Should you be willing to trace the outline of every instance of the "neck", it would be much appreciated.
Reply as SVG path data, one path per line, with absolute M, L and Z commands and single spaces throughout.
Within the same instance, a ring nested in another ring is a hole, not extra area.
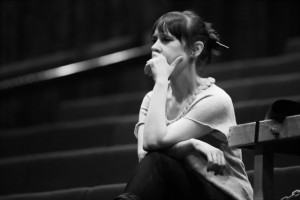
M 172 94 L 176 99 L 178 102 L 182 102 L 183 101 L 192 94 L 193 94 L 195 90 L 198 86 L 196 70 L 194 65 L 189 65 L 191 66 L 186 66 L 183 70 L 171 77 L 170 80 L 172 90 Z

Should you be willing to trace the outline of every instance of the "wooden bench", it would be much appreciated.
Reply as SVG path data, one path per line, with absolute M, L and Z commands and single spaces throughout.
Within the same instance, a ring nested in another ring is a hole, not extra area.
M 229 146 L 241 148 L 253 148 L 255 153 L 254 158 L 254 173 L 253 177 L 254 197 L 255 200 L 273 200 L 273 153 L 282 153 L 287 154 L 300 155 L 300 115 L 294 115 L 286 118 L 283 123 L 276 122 L 275 120 L 266 120 L 248 123 L 235 126 L 230 128 Z

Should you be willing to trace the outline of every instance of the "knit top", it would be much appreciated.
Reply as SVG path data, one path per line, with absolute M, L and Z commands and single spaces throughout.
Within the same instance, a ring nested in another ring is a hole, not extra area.
M 212 145 L 222 150 L 226 161 L 226 166 L 222 175 L 215 175 L 214 172 L 207 172 L 207 160 L 201 156 L 193 154 L 187 155 L 185 158 L 187 165 L 196 171 L 198 175 L 203 177 L 214 185 L 227 193 L 235 199 L 240 200 L 253 200 L 253 190 L 247 176 L 244 165 L 242 161 L 242 155 L 240 149 L 229 148 L 228 144 L 229 128 L 236 125 L 234 109 L 232 101 L 229 95 L 222 89 L 216 85 L 214 79 L 210 78 L 206 79 L 202 79 L 197 92 L 188 104 L 183 110 L 175 119 L 166 121 L 166 126 L 182 118 L 187 119 L 208 127 L 211 129 L 210 133 L 200 138 L 197 138 Z M 136 124 L 134 132 L 137 138 L 137 132 L 140 125 L 144 124 L 152 94 L 151 90 L 144 98 L 140 109 L 139 118 L 139 122 Z

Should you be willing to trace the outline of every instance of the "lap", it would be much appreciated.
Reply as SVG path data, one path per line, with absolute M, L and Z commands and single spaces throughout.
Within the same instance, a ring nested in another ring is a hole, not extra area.
M 137 167 L 127 185 L 125 192 L 135 194 L 145 200 L 156 199 L 156 200 L 163 199 L 211 199 L 215 200 L 222 199 L 228 199 L 224 193 L 217 188 L 184 164 L 184 161 L 175 159 L 163 153 L 157 152 L 152 152 L 147 154 Z

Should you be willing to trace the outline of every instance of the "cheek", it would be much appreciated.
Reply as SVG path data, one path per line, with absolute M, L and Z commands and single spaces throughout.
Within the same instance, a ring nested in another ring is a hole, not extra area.
M 181 56 L 183 57 L 183 61 L 184 63 L 187 59 L 187 54 L 183 51 L 175 51 L 170 54 L 164 56 L 166 57 L 168 63 L 171 64 L 177 57 Z
M 186 52 L 181 44 L 177 41 L 176 41 L 171 44 L 167 46 L 168 47 L 164 49 L 163 54 L 166 58 L 168 63 L 170 64 L 179 56 L 183 56 L 185 60 L 187 56 Z
M 168 64 L 170 64 L 175 60 L 177 56 L 173 54 L 173 55 L 166 56 L 166 57 Z

